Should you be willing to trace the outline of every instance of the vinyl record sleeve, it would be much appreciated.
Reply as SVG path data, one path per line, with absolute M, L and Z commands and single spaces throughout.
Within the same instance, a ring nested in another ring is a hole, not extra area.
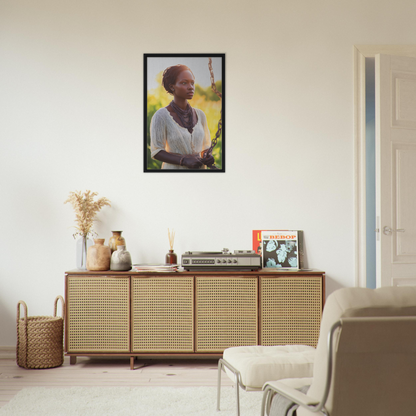
M 262 255 L 262 268 L 280 268 L 296 270 L 304 268 L 303 237 L 303 231 L 299 230 L 253 230 L 253 250 Z

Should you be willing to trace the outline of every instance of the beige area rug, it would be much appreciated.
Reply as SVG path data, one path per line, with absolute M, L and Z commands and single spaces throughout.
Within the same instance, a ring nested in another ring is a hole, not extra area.
M 236 396 L 234 387 L 225 386 L 221 390 L 221 412 L 216 412 L 216 387 L 93 387 L 49 388 L 26 388 L 21 391 L 8 403 L 0 409 L 0 416 L 119 416 L 186 416 L 190 415 L 205 416 L 236 416 Z M 240 389 L 240 416 L 260 416 L 262 392 L 247 392 Z

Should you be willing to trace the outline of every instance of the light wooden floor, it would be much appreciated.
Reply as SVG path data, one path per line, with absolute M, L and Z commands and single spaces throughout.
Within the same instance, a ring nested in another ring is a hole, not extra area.
M 17 366 L 14 357 L 0 358 L 0 407 L 5 405 L 9 401 L 22 389 L 28 387 L 113 386 L 217 386 L 217 359 L 157 359 L 135 360 L 135 370 L 130 370 L 129 358 L 96 358 L 78 357 L 76 365 L 69 365 L 69 357 L 65 357 L 64 365 L 53 369 L 29 370 Z M 233 385 L 232 381 L 223 372 L 222 379 L 222 385 Z

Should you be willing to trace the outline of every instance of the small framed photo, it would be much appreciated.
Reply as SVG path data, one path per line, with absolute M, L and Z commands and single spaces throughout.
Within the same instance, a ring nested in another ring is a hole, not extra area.
M 144 172 L 225 172 L 225 54 L 144 54 Z

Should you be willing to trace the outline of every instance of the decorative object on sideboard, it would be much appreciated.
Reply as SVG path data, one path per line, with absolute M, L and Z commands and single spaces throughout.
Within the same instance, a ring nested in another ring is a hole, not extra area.
M 304 255 L 304 234 L 302 230 L 253 230 L 253 248 L 258 254 L 262 255 L 262 267 L 270 269 L 286 269 L 297 270 L 305 268 Z
M 168 234 L 169 244 L 170 248 L 168 253 L 166 254 L 165 261 L 166 264 L 177 264 L 177 257 L 176 252 L 175 254 L 173 248 L 175 233 L 173 229 L 172 232 L 168 229 Z
M 111 258 L 110 266 L 110 270 L 117 271 L 127 271 L 131 270 L 132 266 L 132 262 L 130 253 L 126 250 L 124 245 L 118 245 L 117 250 L 112 253 Z
M 109 246 L 111 250 L 111 253 L 114 253 L 117 249 L 118 246 L 122 246 L 126 247 L 126 245 L 125 238 L 121 236 L 122 232 L 123 231 L 112 231 L 113 235 L 110 237 L 109 242 Z
M 87 270 L 92 271 L 105 271 L 110 269 L 111 255 L 111 251 L 109 247 L 104 245 L 105 239 L 94 239 L 95 244 L 88 249 L 87 256 Z
M 55 300 L 53 316 L 37 316 L 27 317 L 28 312 L 26 303 L 22 300 L 17 303 L 17 336 L 16 359 L 17 365 L 24 368 L 36 369 L 56 367 L 62 365 L 64 361 L 63 337 L 65 302 L 62 296 L 57 296 Z M 62 308 L 62 317 L 56 316 L 58 300 L 61 300 Z M 24 312 L 24 316 L 20 318 L 20 306 L 23 306 Z
M 86 270 L 86 260 L 88 248 L 92 245 L 92 241 L 87 238 L 91 235 L 96 235 L 92 228 L 97 213 L 105 206 L 111 206 L 110 201 L 104 197 L 100 198 L 96 201 L 93 199 L 99 194 L 88 190 L 83 193 L 79 191 L 74 192 L 70 192 L 68 199 L 64 203 L 70 203 L 75 211 L 76 219 L 76 232 L 72 235 L 75 239 L 78 235 L 81 241 L 77 241 L 76 263 L 78 269 Z
M 86 264 L 87 254 L 88 248 L 92 246 L 94 244 L 93 240 L 90 239 L 82 236 L 83 237 L 78 238 L 76 242 L 76 265 L 77 269 L 84 270 L 86 270 Z
M 181 266 L 188 271 L 198 271 L 208 270 L 225 271 L 229 270 L 240 271 L 253 271 L 261 268 L 261 255 L 256 254 L 254 250 L 234 250 L 234 253 L 231 253 L 228 248 L 224 248 L 221 252 L 211 252 L 191 251 L 185 252 L 182 256 Z

